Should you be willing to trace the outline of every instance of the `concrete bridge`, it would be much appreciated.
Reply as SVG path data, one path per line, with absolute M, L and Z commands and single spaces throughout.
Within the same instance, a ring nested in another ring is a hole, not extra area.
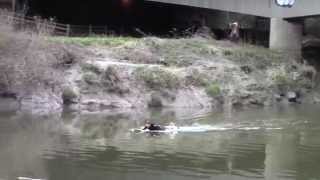
M 150 1 L 173 4 L 182 5 L 217 10 L 225 11 L 258 16 L 272 18 L 283 18 L 287 19 L 300 17 L 320 15 L 320 0 L 258 0 L 147 0 Z M 287 1 L 289 5 L 280 6 L 282 1 L 283 1 L 285 5 Z
M 258 16 L 269 18 L 271 18 L 270 31 L 270 36 L 269 47 L 273 49 L 278 49 L 288 51 L 295 53 L 300 53 L 302 41 L 303 27 L 304 18 L 307 17 L 320 15 L 320 0 L 147 0 L 161 3 L 165 3 L 188 6 L 208 9 L 232 12 L 243 14 Z

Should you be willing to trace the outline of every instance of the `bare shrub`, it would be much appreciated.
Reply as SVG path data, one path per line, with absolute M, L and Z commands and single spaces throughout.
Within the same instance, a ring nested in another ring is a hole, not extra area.
M 64 88 L 63 86 L 62 97 L 64 104 L 69 105 L 69 104 L 73 104 L 78 102 L 79 96 L 78 92 L 73 88 L 70 86 L 65 86 Z
M 20 92 L 31 92 L 37 88 L 41 87 L 44 88 L 56 88 L 63 80 L 63 71 L 58 69 L 58 65 L 65 62 L 64 58 L 72 56 L 67 54 L 66 48 L 50 43 L 46 40 L 46 36 L 51 33 L 47 30 L 48 26 L 44 25 L 43 21 L 37 23 L 37 31 L 18 31 L 14 28 L 13 23 L 8 22 L 9 14 L 3 15 L 7 12 L 0 11 L 0 54 L 1 52 L 0 61 L 0 91 L 6 91 L 19 93 Z
M 31 36 L 30 39 L 27 37 L 23 37 L 23 34 L 18 33 L 18 37 L 14 38 L 10 37 L 11 41 L 7 48 L 7 54 L 0 57 L 0 70 L 1 68 L 0 76 L 6 78 L 0 78 L 6 80 L 5 82 L 7 90 L 11 91 L 14 90 L 28 88 L 33 88 L 45 85 L 46 86 L 53 86 L 58 83 L 59 83 L 61 76 L 57 70 L 52 67 L 57 63 L 56 60 L 49 55 L 49 46 L 44 44 L 42 41 L 35 36 Z M 20 42 L 25 45 L 15 46 L 15 45 Z
M 37 31 L 38 35 L 43 35 L 41 36 L 45 35 L 45 36 L 54 34 L 56 26 L 55 22 L 53 18 L 47 19 L 42 19 L 41 17 L 37 16 L 34 17 L 35 23 L 36 33 Z
M 8 27 L 12 27 L 14 20 L 13 22 L 13 17 L 14 17 L 12 12 L 7 11 L 9 10 L 4 9 L 0 9 L 0 23 L 3 24 L 8 25 Z

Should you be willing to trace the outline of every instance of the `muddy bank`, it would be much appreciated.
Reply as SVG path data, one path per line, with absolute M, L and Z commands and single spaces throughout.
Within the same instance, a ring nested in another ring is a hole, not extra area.
M 177 39 L 162 39 L 150 37 L 139 39 L 130 39 L 117 44 L 81 47 L 72 45 L 64 44 L 60 55 L 54 57 L 61 60 L 59 67 L 49 67 L 58 73 L 54 75 L 60 77 L 58 82 L 49 85 L 45 84 L 26 93 L 22 90 L 17 91 L 11 89 L 5 93 L 12 93 L 12 96 L 1 96 L 7 100 L 11 99 L 16 109 L 31 110 L 35 112 L 51 111 L 61 111 L 66 108 L 78 111 L 98 111 L 114 109 L 165 108 L 190 108 L 221 109 L 229 107 L 271 106 L 276 104 L 305 103 L 313 103 L 318 95 L 314 91 L 316 71 L 313 67 L 303 64 L 286 54 L 248 45 L 238 45 L 223 41 L 198 37 Z

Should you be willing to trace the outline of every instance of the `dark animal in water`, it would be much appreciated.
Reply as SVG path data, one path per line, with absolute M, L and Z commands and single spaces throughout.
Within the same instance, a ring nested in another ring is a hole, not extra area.
M 158 131 L 164 130 L 164 128 L 159 125 L 151 124 L 146 124 L 144 128 L 143 129 L 143 130 Z

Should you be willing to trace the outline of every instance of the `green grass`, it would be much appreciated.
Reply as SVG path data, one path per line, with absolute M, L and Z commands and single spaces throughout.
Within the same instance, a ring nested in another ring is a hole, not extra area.
M 73 88 L 69 87 L 64 87 L 62 95 L 62 97 L 64 104 L 71 104 L 77 100 L 78 96 L 78 95 Z
M 4 47 L 5 43 L 4 37 L 0 32 L 0 48 Z
M 210 76 L 205 72 L 201 72 L 200 70 L 196 69 L 191 69 L 186 77 L 186 84 L 189 85 L 200 86 L 198 87 L 204 86 L 208 86 L 210 82 Z
M 152 38 L 145 38 L 141 40 L 139 44 L 143 47 L 147 47 L 154 55 L 163 59 L 162 63 L 168 66 L 183 67 L 190 66 L 196 61 L 204 59 L 217 55 L 218 51 L 213 44 L 209 41 L 205 39 L 197 38 L 191 38 L 169 39 L 161 39 L 150 37 Z M 133 48 L 128 50 L 127 54 L 131 54 L 132 49 L 134 50 L 137 47 L 133 47 Z
M 91 72 L 87 72 L 83 74 L 83 79 L 87 84 L 92 85 L 96 85 L 100 83 L 99 81 L 99 77 L 95 74 Z
M 7 37 L 6 34 L 0 32 L 0 48 L 5 48 L 8 43 L 10 39 L 10 38 Z
M 83 63 L 81 64 L 80 64 L 83 71 L 86 72 L 92 72 L 96 74 L 101 74 L 103 71 L 104 70 L 95 65 L 90 63 Z
M 246 45 L 246 46 L 234 48 L 227 49 L 223 49 L 222 54 L 227 58 L 243 65 L 250 65 L 258 69 L 265 69 L 271 66 L 282 63 L 285 61 L 289 61 L 291 60 L 289 56 L 288 56 L 283 53 L 271 50 L 266 48 L 254 46 L 252 45 Z
M 154 67 L 156 68 L 138 68 L 135 73 L 138 78 L 139 79 L 143 80 L 148 87 L 152 89 L 158 90 L 163 89 L 177 89 L 180 85 L 179 77 L 173 73 L 169 72 L 169 71 L 162 69 L 158 67 Z
M 75 44 L 85 46 L 120 46 L 125 44 L 129 42 L 133 42 L 137 41 L 137 38 L 129 37 L 124 37 L 118 36 L 120 37 L 112 36 L 93 36 L 89 37 L 49 37 L 49 41 L 66 43 L 69 44 Z
M 214 83 L 212 83 L 206 87 L 206 91 L 208 95 L 214 98 L 218 97 L 220 96 L 222 92 L 221 93 L 221 89 L 219 85 L 220 84 Z

